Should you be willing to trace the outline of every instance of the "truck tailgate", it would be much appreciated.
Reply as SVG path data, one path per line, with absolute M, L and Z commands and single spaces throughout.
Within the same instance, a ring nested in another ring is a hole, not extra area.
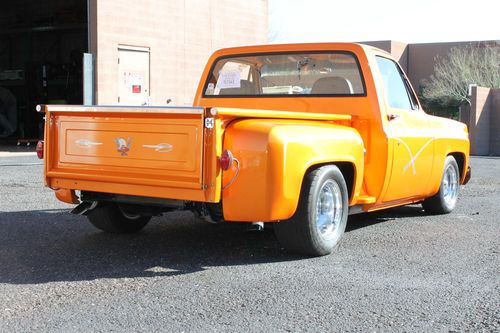
M 183 189 L 202 190 L 203 133 L 203 108 L 154 108 L 46 106 L 46 182 L 53 188 L 67 188 L 71 184 L 73 189 L 156 197 L 166 197 L 174 199 L 184 199 Z

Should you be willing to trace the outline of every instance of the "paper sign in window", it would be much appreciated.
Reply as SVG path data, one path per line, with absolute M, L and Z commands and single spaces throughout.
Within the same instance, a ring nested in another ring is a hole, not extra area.
M 217 83 L 216 88 L 220 89 L 233 88 L 239 88 L 241 87 L 240 80 L 240 75 L 239 71 L 221 71 Z

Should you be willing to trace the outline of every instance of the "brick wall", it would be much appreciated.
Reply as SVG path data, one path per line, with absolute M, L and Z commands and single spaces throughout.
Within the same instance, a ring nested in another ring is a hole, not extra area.
M 141 1 L 131 0 L 123 0 L 103 1 L 91 0 L 91 11 L 95 16 L 91 21 L 91 51 L 96 54 L 96 94 L 98 104 L 117 104 L 118 92 L 118 44 L 146 47 L 150 48 L 150 100 L 152 105 L 165 105 L 168 98 L 176 105 L 191 105 L 201 73 L 210 54 L 217 49 L 231 46 L 267 43 L 268 11 L 268 0 L 243 1 L 237 0 L 145 0 Z
M 476 155 L 489 155 L 490 133 L 490 114 L 491 106 L 490 89 L 482 87 L 473 87 L 472 92 L 471 101 L 470 120 L 469 129 L 471 145 L 471 154 Z
M 500 156 L 500 89 L 491 89 L 490 94 L 491 101 L 490 118 L 491 125 L 490 126 L 490 154 Z

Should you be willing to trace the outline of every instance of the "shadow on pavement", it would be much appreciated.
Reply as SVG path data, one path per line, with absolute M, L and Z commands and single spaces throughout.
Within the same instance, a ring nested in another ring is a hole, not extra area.
M 198 221 L 190 212 L 170 213 L 160 218 L 154 218 L 144 230 L 137 234 L 117 235 L 103 233 L 91 226 L 85 217 L 72 215 L 67 210 L 31 211 L 0 213 L 0 283 L 25 284 L 35 284 L 56 281 L 81 281 L 105 278 L 129 278 L 178 275 L 197 272 L 213 266 L 247 265 L 304 259 L 300 257 L 289 255 L 280 248 L 271 229 L 257 233 L 246 232 L 246 224 L 227 224 L 213 225 Z
M 181 275 L 202 271 L 210 267 L 219 266 L 248 265 L 308 259 L 286 253 L 279 245 L 270 227 L 263 232 L 246 232 L 246 225 L 237 223 L 213 225 L 201 222 L 188 212 L 169 213 L 160 218 L 154 218 L 144 230 L 137 234 L 115 235 L 101 232 L 90 225 L 85 217 L 72 215 L 66 210 L 6 212 L 0 213 L 0 283 L 25 284 L 34 284 L 58 281 L 84 281 L 105 278 L 128 278 Z M 389 211 L 351 216 L 347 228 L 347 232 L 401 217 L 422 216 L 422 209 L 414 207 L 400 207 Z
M 354 231 L 354 230 L 366 227 L 380 223 L 395 220 L 399 218 L 410 217 L 420 217 L 426 215 L 421 205 L 412 205 L 410 206 L 404 206 L 368 213 L 359 214 L 350 216 L 346 228 L 346 232 Z

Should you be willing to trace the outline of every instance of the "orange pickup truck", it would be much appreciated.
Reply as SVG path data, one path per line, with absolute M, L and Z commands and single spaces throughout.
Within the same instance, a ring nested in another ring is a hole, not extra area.
M 210 222 L 272 222 L 278 240 L 286 250 L 309 255 L 326 255 L 334 250 L 345 230 L 348 214 L 373 211 L 391 207 L 421 202 L 427 212 L 440 214 L 452 211 L 456 204 L 460 186 L 470 179 L 468 131 L 465 124 L 425 114 L 402 68 L 385 52 L 365 45 L 348 43 L 321 43 L 241 47 L 219 50 L 209 59 L 200 81 L 193 107 L 164 107 L 80 106 L 42 105 L 38 110 L 45 113 L 45 145 L 38 147 L 45 160 L 45 182 L 61 201 L 78 205 L 72 212 L 86 215 L 93 225 L 104 231 L 118 233 L 136 232 L 143 228 L 152 217 L 174 209 L 191 210 Z

